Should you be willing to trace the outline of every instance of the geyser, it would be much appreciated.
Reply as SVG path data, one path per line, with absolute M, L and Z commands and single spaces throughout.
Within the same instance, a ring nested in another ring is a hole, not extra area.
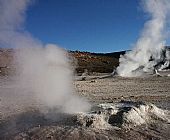
M 155 66 L 162 61 L 163 57 L 162 55 L 162 51 L 164 51 L 165 41 L 167 37 L 167 33 L 168 17 L 170 13 L 170 1 L 168 0 L 142 0 L 142 2 L 145 12 L 149 13 L 150 19 L 145 23 L 144 28 L 135 46 L 132 50 L 128 52 L 124 55 L 120 57 L 119 62 L 120 62 L 119 66 L 117 70 L 118 75 L 125 77 L 130 77 L 141 76 L 146 72 L 151 72 L 155 70 Z
M 66 51 L 52 44 L 43 45 L 39 40 L 35 39 L 26 31 L 24 29 L 22 25 L 24 21 L 26 10 L 28 6 L 31 2 L 30 0 L 0 0 L 0 45 L 6 47 L 15 47 L 15 51 L 14 62 L 16 70 L 15 80 L 14 82 L 18 84 L 17 88 L 19 87 L 30 92 L 35 94 L 35 96 L 40 103 L 44 105 L 48 108 L 58 108 L 62 111 L 66 113 L 71 113 L 82 112 L 87 111 L 90 107 L 89 103 L 88 103 L 83 99 L 75 95 L 72 80 L 72 70 L 70 66 Z

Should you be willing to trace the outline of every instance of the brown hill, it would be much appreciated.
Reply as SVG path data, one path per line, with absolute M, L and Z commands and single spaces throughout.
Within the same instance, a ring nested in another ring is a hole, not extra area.
M 119 58 L 120 54 L 124 54 L 126 52 L 124 51 L 120 52 L 108 53 L 92 53 L 88 52 L 72 51 L 68 51 L 68 52 L 73 58 L 73 64 L 75 65 L 77 74 L 78 73 L 82 73 L 87 70 L 89 73 L 93 72 L 106 73 L 110 73 L 114 70 L 113 69 L 117 67 L 119 63 Z M 0 48 L 0 75 L 8 75 L 12 68 L 11 63 L 13 58 L 14 50 L 15 49 L 8 49 Z
M 68 52 L 75 58 L 76 58 L 77 62 L 77 67 L 76 69 L 77 73 L 83 73 L 86 69 L 89 73 L 94 72 L 105 73 L 109 73 L 113 72 L 113 71 L 119 64 L 119 59 L 120 55 L 125 53 L 125 51 L 120 52 L 108 53 L 93 53 L 87 52 L 73 51 Z

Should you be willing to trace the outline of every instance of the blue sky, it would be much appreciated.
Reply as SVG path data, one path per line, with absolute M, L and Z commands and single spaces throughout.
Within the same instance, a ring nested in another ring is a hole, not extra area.
M 53 43 L 57 44 L 61 47 L 71 50 L 76 50 L 96 52 L 110 52 L 130 49 L 137 39 L 140 33 L 144 23 L 147 18 L 146 14 L 142 10 L 140 3 L 140 0 L 36 0 L 34 5 L 28 8 L 25 27 L 32 35 L 40 40 L 44 43 Z

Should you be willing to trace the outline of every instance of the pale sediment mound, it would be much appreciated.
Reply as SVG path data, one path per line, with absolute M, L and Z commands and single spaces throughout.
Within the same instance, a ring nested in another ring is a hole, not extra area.
M 170 120 L 169 111 L 161 109 L 152 104 L 147 104 L 139 102 L 119 102 L 121 103 L 117 103 L 113 104 L 113 103 L 100 104 L 96 106 L 98 110 L 87 114 L 83 113 L 77 115 L 77 123 L 83 126 L 97 128 L 104 129 L 108 129 L 112 127 L 112 126 L 121 127 L 131 127 L 138 126 L 144 124 L 150 124 L 155 123 L 158 121 L 160 121 L 166 123 L 170 123 Z
M 45 115 L 37 112 L 37 111 L 26 114 L 21 115 L 16 118 L 12 121 L 6 123 L 0 128 L 3 128 L 0 137 L 0 139 L 14 139 L 18 140 L 23 139 L 50 139 L 54 140 L 59 138 L 65 140 L 89 140 L 89 139 L 93 140 L 123 139 L 139 140 L 144 139 L 168 139 L 170 135 L 169 134 L 169 125 L 170 123 L 169 112 L 161 109 L 152 104 L 150 104 L 139 102 L 124 101 L 117 103 L 105 103 L 93 106 L 92 111 L 88 113 L 69 114 L 61 113 L 54 113 L 57 111 L 52 110 Z M 15 127 L 12 123 L 10 127 L 9 124 L 14 121 L 16 125 Z
M 164 110 L 161 109 L 152 104 L 148 104 L 144 105 L 140 105 L 137 107 L 135 107 L 135 106 L 131 108 L 128 112 L 123 114 L 123 117 L 124 125 L 135 125 L 133 126 L 144 124 L 155 122 L 158 120 L 166 122 L 170 123 L 168 122 L 170 122 L 169 113 L 168 111 Z

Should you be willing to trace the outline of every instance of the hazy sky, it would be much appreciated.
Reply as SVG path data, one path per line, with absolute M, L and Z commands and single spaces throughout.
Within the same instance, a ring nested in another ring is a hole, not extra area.
M 148 18 L 146 14 L 142 11 L 140 0 L 35 0 L 35 4 L 28 8 L 25 28 L 34 35 L 33 36 L 39 39 L 45 43 L 53 43 L 57 44 L 62 47 L 71 50 L 76 50 L 96 52 L 107 52 L 125 50 L 132 48 L 132 46 L 136 41 L 142 28 L 144 23 Z

